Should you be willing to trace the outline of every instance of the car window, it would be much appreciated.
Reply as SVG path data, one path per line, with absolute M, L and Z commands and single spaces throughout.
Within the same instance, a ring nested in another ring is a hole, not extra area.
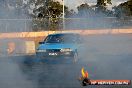
M 45 43 L 74 43 L 78 42 L 78 36 L 74 34 L 60 34 L 56 35 L 50 35 L 45 39 Z

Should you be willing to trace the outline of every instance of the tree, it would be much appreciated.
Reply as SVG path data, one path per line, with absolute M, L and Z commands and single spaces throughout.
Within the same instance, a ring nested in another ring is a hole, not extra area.
M 113 16 L 113 15 L 112 11 L 108 10 L 107 6 L 111 5 L 111 3 L 112 5 L 111 0 L 97 0 L 97 6 L 96 4 L 97 9 L 96 7 L 96 13 L 98 13 L 99 15 L 99 13 L 105 16 Z
M 106 6 L 108 4 L 112 4 L 111 1 L 112 0 L 97 0 L 97 5 L 100 6 Z
M 62 6 L 59 2 L 55 2 L 50 0 L 44 0 L 46 1 L 42 0 L 38 0 L 33 4 L 35 4 L 35 8 L 33 10 L 33 14 L 30 15 L 34 18 L 33 26 L 34 24 L 33 28 L 35 31 L 42 30 L 49 30 L 49 29 L 53 30 L 57 29 L 59 25 L 58 25 L 60 21 L 59 19 L 62 15 L 63 9 L 62 10 Z
M 112 8 L 116 11 L 115 12 L 116 17 L 120 18 L 128 16 L 132 16 L 132 0 L 128 0 L 127 2 L 122 3 L 116 7 L 114 7 Z
M 61 4 L 59 3 L 61 2 L 49 0 L 45 0 L 45 2 L 42 0 L 37 0 L 39 1 L 35 2 L 35 8 L 33 10 L 33 14 L 30 15 L 35 19 L 34 22 L 34 29 L 35 29 L 39 30 L 37 29 L 43 30 L 43 29 L 47 30 L 51 29 L 49 30 L 54 30 L 62 28 L 62 21 L 63 9 L 63 5 Z M 68 7 L 65 6 L 64 9 L 65 7 L 65 16 L 71 15 L 69 14 L 71 13 L 68 8 Z
M 89 17 L 93 16 L 91 17 L 98 16 L 102 16 L 100 17 L 108 16 L 112 16 L 113 15 L 112 11 L 108 10 L 107 7 L 103 6 L 99 5 L 101 6 L 94 5 L 96 6 L 89 6 L 86 2 L 85 4 L 81 4 L 81 5 L 77 7 L 78 11 L 78 16 Z
M 109 4 L 112 4 L 111 0 L 107 0 L 108 5 Z
M 78 16 L 81 16 L 86 17 L 90 15 L 93 11 L 91 7 L 86 3 L 85 4 L 81 4 L 81 5 L 77 7 L 78 11 Z
M 65 18 L 70 18 L 68 17 L 72 18 L 72 17 L 76 16 L 76 13 L 73 9 L 69 10 L 68 7 L 65 7 Z

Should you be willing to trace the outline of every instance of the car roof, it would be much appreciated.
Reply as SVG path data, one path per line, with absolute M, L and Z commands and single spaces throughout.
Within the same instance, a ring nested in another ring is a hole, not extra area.
M 54 34 L 48 34 L 51 35 L 80 35 L 77 33 L 56 33 Z

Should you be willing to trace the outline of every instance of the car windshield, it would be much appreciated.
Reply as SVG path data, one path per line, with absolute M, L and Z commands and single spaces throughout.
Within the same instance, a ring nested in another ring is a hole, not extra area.
M 50 35 L 46 38 L 44 42 L 47 43 L 76 43 L 78 38 L 77 39 L 77 35 L 73 34 L 59 34 L 55 35 Z

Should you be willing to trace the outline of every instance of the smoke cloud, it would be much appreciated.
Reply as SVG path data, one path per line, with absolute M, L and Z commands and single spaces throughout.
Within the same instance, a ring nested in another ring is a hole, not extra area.
M 20 68 L 19 67 L 20 63 L 15 61 L 20 61 L 24 59 L 24 57 L 20 58 L 12 56 L 8 56 L 8 52 L 7 51 L 9 47 L 8 48 L 8 44 L 9 42 L 13 42 L 22 47 L 17 47 L 16 46 L 17 50 L 22 50 L 23 46 L 22 46 L 25 40 L 17 39 L 19 40 L 11 39 L 0 39 L 0 70 L 1 68 L 0 75 L 0 88 L 36 88 L 36 85 L 33 84 L 36 84 L 26 78 L 26 76 L 22 73 Z M 0 0 L 0 33 L 5 32 L 3 33 L 7 32 L 8 33 L 13 32 L 30 31 L 32 30 L 30 28 L 31 20 L 23 20 L 28 18 L 28 15 L 25 14 L 24 9 L 21 9 L 21 4 L 19 7 L 18 4 L 20 2 L 16 2 L 19 0 Z
M 34 86 L 35 82 L 34 84 L 33 82 L 28 80 L 26 77 L 21 71 L 19 67 L 18 62 L 16 64 L 16 60 L 18 60 L 18 58 L 17 58 L 13 60 L 13 58 L 9 57 L 0 57 L 0 70 L 1 68 L 0 75 L 0 87 L 3 88 L 37 88 L 35 84 Z

